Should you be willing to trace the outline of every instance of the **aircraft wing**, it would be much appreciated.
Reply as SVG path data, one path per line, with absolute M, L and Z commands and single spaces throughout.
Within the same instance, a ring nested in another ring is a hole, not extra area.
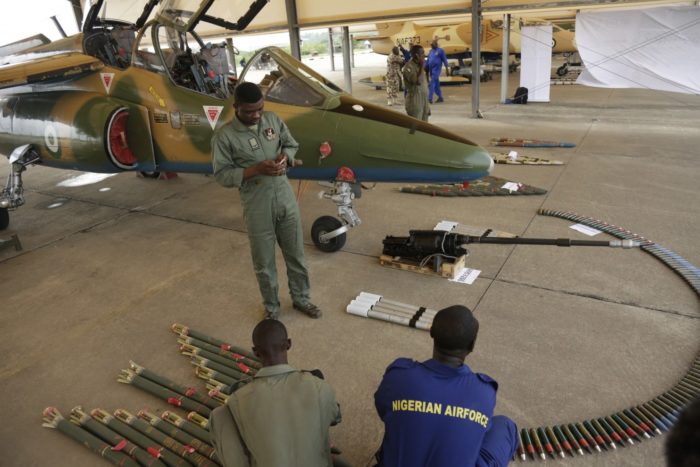
M 10 63 L 0 67 L 0 89 L 26 84 L 30 84 L 39 82 L 72 77 L 76 75 L 100 69 L 104 66 L 100 60 L 91 56 L 75 52 L 55 54 L 49 54 L 18 63 Z
M 363 40 L 370 40 L 368 41 L 383 39 L 387 39 L 391 37 L 388 35 L 369 35 L 363 36 L 353 35 L 353 40 L 358 40 L 356 41 Z

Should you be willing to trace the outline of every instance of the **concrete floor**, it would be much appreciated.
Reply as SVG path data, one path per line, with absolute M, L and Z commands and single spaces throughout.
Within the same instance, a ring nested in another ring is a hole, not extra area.
M 344 307 L 362 290 L 407 303 L 437 308 L 459 303 L 472 307 L 482 326 L 477 346 L 468 364 L 500 381 L 497 411 L 528 427 L 564 423 L 606 415 L 652 398 L 676 383 L 699 351 L 700 321 L 699 299 L 683 280 L 656 259 L 638 250 L 477 245 L 472 248 L 467 265 L 483 271 L 473 286 L 459 285 L 443 279 L 380 267 L 377 260 L 384 235 L 406 235 L 410 228 L 430 229 L 442 219 L 534 237 L 589 238 L 570 229 L 570 221 L 536 215 L 538 207 L 572 211 L 627 228 L 673 250 L 695 265 L 700 265 L 700 207 L 699 198 L 700 97 L 643 90 L 613 90 L 566 86 L 552 87 L 550 104 L 498 105 L 499 81 L 482 83 L 484 120 L 469 120 L 471 86 L 444 88 L 446 103 L 434 106 L 432 121 L 487 146 L 492 136 L 574 141 L 575 149 L 521 149 L 520 154 L 563 160 L 564 167 L 497 166 L 493 174 L 547 189 L 548 195 L 505 198 L 438 198 L 398 193 L 395 185 L 379 185 L 355 203 L 364 224 L 351 233 L 343 251 L 325 255 L 314 248 L 307 233 L 315 217 L 334 214 L 335 206 L 316 197 L 319 187 L 308 185 L 301 202 L 314 300 L 326 313 L 317 321 L 293 311 L 283 284 L 283 319 L 293 340 L 290 363 L 303 368 L 321 368 L 336 390 L 345 418 L 331 436 L 354 465 L 365 466 L 381 441 L 383 427 L 373 408 L 373 394 L 388 363 L 400 356 L 424 359 L 431 355 L 431 339 L 424 331 L 347 315 Z M 186 174 L 169 181 L 153 181 L 125 173 L 76 189 L 56 185 L 80 174 L 33 166 L 24 177 L 27 204 L 11 215 L 11 227 L 0 238 L 19 233 L 24 251 L 0 250 L 1 352 L 5 356 L 0 366 L 2 466 L 47 466 L 100 465 L 95 455 L 59 434 L 41 427 L 41 410 L 54 405 L 66 415 L 73 406 L 162 410 L 166 406 L 150 395 L 115 381 L 131 359 L 177 381 L 202 387 L 186 358 L 180 355 L 170 324 L 179 322 L 243 346 L 250 346 L 250 333 L 262 313 L 236 190 L 222 190 L 210 177 Z M 560 461 L 558 465 L 663 465 L 663 436 L 630 448 Z M 354 83 L 357 97 L 385 104 L 385 93 Z M 383 71 L 379 69 L 356 69 L 356 79 Z M 516 77 L 511 77 L 510 95 L 517 86 Z M 48 209 L 59 197 L 65 204 Z M 330 76 L 342 84 L 342 72 Z

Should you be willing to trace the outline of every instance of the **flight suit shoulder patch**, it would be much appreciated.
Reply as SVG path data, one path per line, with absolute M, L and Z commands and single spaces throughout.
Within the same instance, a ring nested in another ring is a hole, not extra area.
M 238 390 L 245 386 L 249 383 L 253 381 L 253 377 L 248 379 L 243 379 L 236 382 L 229 386 L 229 393 L 232 394 Z
M 388 366 L 387 371 L 394 369 L 408 369 L 412 368 L 416 366 L 418 362 L 408 358 L 398 358 Z
M 478 379 L 485 383 L 491 385 L 495 391 L 498 389 L 498 383 L 488 375 L 480 373 L 475 373 Z
M 301 370 L 303 374 L 304 373 L 308 373 L 322 380 L 324 380 L 325 379 L 323 374 L 321 370 L 319 369 L 314 369 L 312 370 Z

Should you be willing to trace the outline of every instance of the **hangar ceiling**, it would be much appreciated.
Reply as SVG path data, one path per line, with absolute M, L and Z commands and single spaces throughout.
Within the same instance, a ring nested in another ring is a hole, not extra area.
M 464 21 L 471 16 L 471 2 L 451 0 L 438 0 L 434 2 L 426 0 L 385 0 L 381 2 L 374 0 L 331 1 L 319 2 L 315 0 L 295 0 L 297 12 L 297 27 L 304 29 L 357 24 L 371 24 L 379 22 L 419 19 L 435 21 Z M 519 17 L 538 16 L 557 17 L 573 17 L 578 10 L 585 10 L 611 8 L 635 8 L 668 4 L 696 4 L 696 1 L 659 0 L 482 0 L 482 11 L 484 16 L 499 15 L 510 13 Z M 287 30 L 286 0 L 271 0 L 248 27 L 245 33 L 257 33 Z M 249 7 L 251 0 L 216 1 L 209 11 L 210 15 L 233 21 L 239 18 Z M 109 13 L 115 17 L 126 17 L 138 15 L 147 0 L 109 0 Z M 199 24 L 198 33 L 205 37 L 229 35 L 220 28 L 209 24 Z

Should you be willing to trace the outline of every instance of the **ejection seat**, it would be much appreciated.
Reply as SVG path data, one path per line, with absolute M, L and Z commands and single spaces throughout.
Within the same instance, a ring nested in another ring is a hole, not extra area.
M 275 84 L 282 76 L 282 72 L 278 70 L 273 70 L 269 72 L 271 73 L 266 74 L 263 78 L 258 85 L 262 92 L 264 98 L 266 98 L 269 92 Z

